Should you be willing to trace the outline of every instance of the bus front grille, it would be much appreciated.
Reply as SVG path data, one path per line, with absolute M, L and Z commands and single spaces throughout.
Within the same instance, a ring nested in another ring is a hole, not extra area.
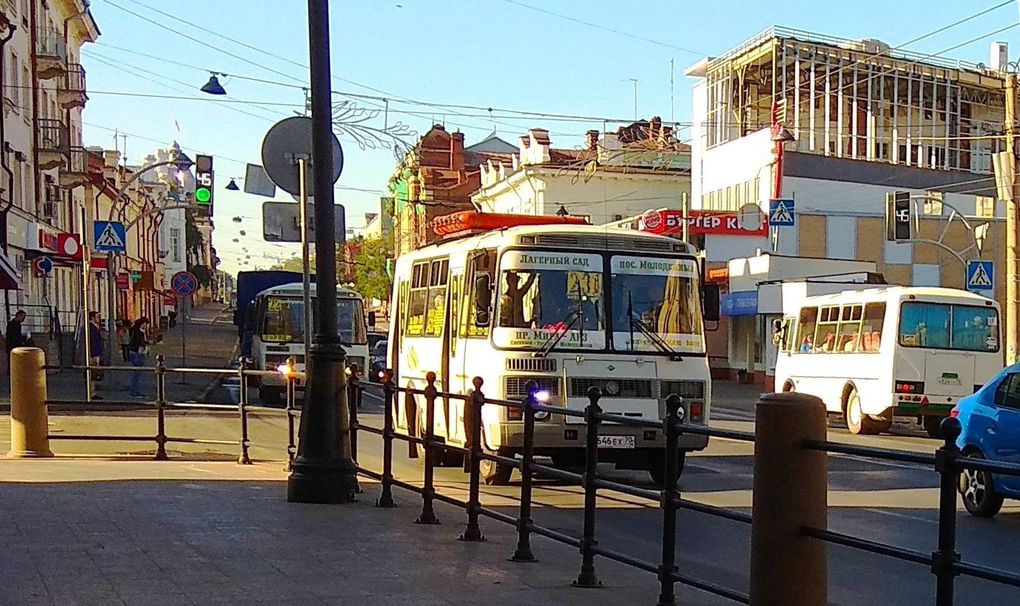
M 653 398 L 653 381 L 648 379 L 618 379 L 596 378 L 571 378 L 569 382 L 569 397 L 587 397 L 588 390 L 592 387 L 596 387 L 600 389 L 604 398 Z M 615 389 L 608 389 L 610 383 L 615 383 Z M 612 395 L 610 391 L 618 391 Z
M 513 372 L 555 372 L 557 367 L 557 363 L 556 359 L 546 358 L 508 358 L 506 361 L 506 370 Z
M 660 398 L 666 399 L 670 395 L 675 394 L 683 398 L 690 399 L 704 399 L 705 395 L 705 383 L 702 381 L 678 380 L 664 380 L 660 382 Z
M 549 377 L 507 376 L 504 385 L 504 394 L 506 399 L 524 398 L 527 394 L 527 390 L 526 386 L 529 381 L 535 381 L 541 390 L 549 392 L 550 397 L 559 395 L 559 380 L 555 378 Z

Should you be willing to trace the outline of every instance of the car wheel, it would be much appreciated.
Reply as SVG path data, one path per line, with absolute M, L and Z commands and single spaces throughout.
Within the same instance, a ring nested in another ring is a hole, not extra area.
M 989 472 L 970 469 L 964 469 L 959 476 L 958 488 L 963 500 L 965 507 L 970 514 L 979 517 L 994 517 L 1000 510 L 1003 503 L 1003 497 L 996 492 L 992 480 L 992 476 Z M 979 452 L 972 452 L 965 456 L 979 460 L 984 458 Z
M 657 456 L 649 463 L 648 470 L 653 482 L 657 487 L 664 488 L 666 477 L 665 463 L 664 456 Z M 684 470 L 686 458 L 686 451 L 680 451 L 678 462 L 678 479 L 681 477 Z
M 486 485 L 499 486 L 505 486 L 509 483 L 515 467 L 489 460 L 482 460 L 480 463 L 480 476 Z

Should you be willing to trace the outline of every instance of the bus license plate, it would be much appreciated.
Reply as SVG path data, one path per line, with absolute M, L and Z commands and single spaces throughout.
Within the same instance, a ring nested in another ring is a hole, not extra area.
M 598 438 L 598 446 L 601 448 L 634 449 L 636 446 L 636 440 L 635 436 L 623 436 L 601 435 Z

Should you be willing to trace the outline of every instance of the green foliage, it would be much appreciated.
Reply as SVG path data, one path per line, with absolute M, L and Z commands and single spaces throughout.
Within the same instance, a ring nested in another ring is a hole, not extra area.
M 207 265 L 191 265 L 189 262 L 188 266 L 188 270 L 193 273 L 201 286 L 206 287 L 210 286 L 213 280 L 214 274 Z
M 378 237 L 360 241 L 361 248 L 354 260 L 355 264 L 354 268 L 356 289 L 366 298 L 377 299 L 385 301 L 390 299 L 392 283 L 386 271 L 387 260 L 392 256 L 392 242 Z
M 275 264 L 269 269 L 286 271 L 303 272 L 303 267 L 302 260 L 300 256 L 295 256 Z M 315 262 L 314 255 L 311 255 L 309 261 L 310 269 L 311 273 L 315 271 Z

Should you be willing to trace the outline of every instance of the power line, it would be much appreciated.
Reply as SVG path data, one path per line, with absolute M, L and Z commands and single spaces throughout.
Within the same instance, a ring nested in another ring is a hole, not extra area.
M 704 56 L 706 54 L 689 48 L 682 47 L 608 27 L 567 15 L 531 5 L 517 0 L 502 0 L 506 3 L 575 23 L 628 38 L 652 44 L 658 46 L 696 55 Z

